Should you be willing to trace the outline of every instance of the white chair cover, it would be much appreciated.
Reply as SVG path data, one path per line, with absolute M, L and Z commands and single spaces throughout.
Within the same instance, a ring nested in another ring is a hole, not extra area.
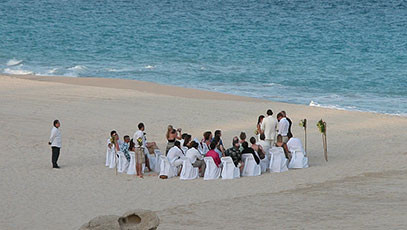
M 111 148 L 107 147 L 106 154 L 106 159 L 105 166 L 108 167 L 109 167 L 110 164 L 111 154 L 110 155 Z
M 117 153 L 114 146 L 113 145 L 113 150 L 110 151 L 110 159 L 109 168 L 115 168 L 117 163 Z
M 160 150 L 159 149 L 155 149 L 154 151 L 155 155 L 155 165 L 154 170 L 157 174 L 158 173 L 160 172 L 161 156 L 162 154 Z
M 185 155 L 188 150 L 188 147 L 184 146 L 182 146 L 181 149 L 184 155 Z
M 197 179 L 199 176 L 199 168 L 195 167 L 193 167 L 189 159 L 187 158 L 183 160 L 183 164 L 180 176 L 181 181 L 182 180 L 186 180 Z
M 305 155 L 304 152 L 300 151 L 292 151 L 292 157 L 288 165 L 288 168 L 297 168 L 295 169 L 302 168 L 307 168 L 309 167 L 308 163 L 308 159 Z
M 166 156 L 161 155 L 160 158 L 161 159 L 160 170 L 159 176 L 164 175 L 165 175 L 169 178 L 171 178 L 177 175 L 177 168 L 171 165 Z
M 206 165 L 206 168 L 204 174 L 204 180 L 208 180 L 217 179 L 220 177 L 221 172 L 221 168 L 217 167 L 212 157 L 204 157 L 204 161 Z
M 261 173 L 265 173 L 267 170 L 269 166 L 270 162 L 270 160 L 268 154 L 265 154 L 265 158 L 264 159 L 260 159 L 260 161 Z
M 127 171 L 129 164 L 129 163 L 126 158 L 123 152 L 121 151 L 118 152 L 119 157 L 118 160 L 118 164 L 117 169 L 119 173 L 123 173 Z
M 271 157 L 269 168 L 270 168 L 270 172 L 283 172 L 288 171 L 287 164 L 287 160 L 284 153 L 284 149 L 281 147 L 274 147 L 270 149 Z
M 136 174 L 135 159 L 135 153 L 133 152 L 129 152 L 130 158 L 129 166 L 128 167 L 127 174 L 132 175 Z
M 242 176 L 257 176 L 261 175 L 261 168 L 259 164 L 258 166 L 252 154 L 242 154 L 242 162 L 244 162 L 244 167 L 242 172 Z
M 209 148 L 206 143 L 201 143 L 201 150 L 200 151 L 203 156 L 207 155 L 206 154 L 209 150 Z
M 110 168 L 112 162 L 112 158 L 113 160 L 115 155 L 115 149 L 113 144 L 111 148 L 107 147 L 106 159 L 105 166 L 106 166 Z
M 231 157 L 229 156 L 227 157 L 222 157 L 221 160 L 223 166 L 221 174 L 223 180 L 224 179 L 229 179 L 240 178 L 240 169 L 236 167 Z

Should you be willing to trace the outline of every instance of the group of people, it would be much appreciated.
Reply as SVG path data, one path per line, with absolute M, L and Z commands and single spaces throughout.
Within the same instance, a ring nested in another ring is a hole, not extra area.
M 172 166 L 177 168 L 178 176 L 181 171 L 184 160 L 189 160 L 193 167 L 199 168 L 200 176 L 204 176 L 206 165 L 203 157 L 211 157 L 217 167 L 221 167 L 221 157 L 230 157 L 237 168 L 243 170 L 245 163 L 242 159 L 242 154 L 251 154 L 257 164 L 266 159 L 270 159 L 270 150 L 274 147 L 283 149 L 286 160 L 290 162 L 293 151 L 301 151 L 305 156 L 306 154 L 302 146 L 301 140 L 293 137 L 291 130 L 292 122 L 286 115 L 285 111 L 280 111 L 274 119 L 272 109 L 268 109 L 265 115 L 259 116 L 257 126 L 255 133 L 258 137 L 250 137 L 248 141 L 246 133 L 241 132 L 239 136 L 233 137 L 231 148 L 226 148 L 222 139 L 222 130 L 217 130 L 213 133 L 209 131 L 204 132 L 201 140 L 194 138 L 190 134 L 183 132 L 181 128 L 176 129 L 171 125 L 169 125 L 166 133 L 167 145 L 163 155 L 167 157 L 168 161 Z M 132 139 L 126 134 L 121 142 L 116 131 L 112 131 L 107 142 L 108 151 L 122 152 L 129 163 L 132 153 L 135 159 L 137 177 L 143 177 L 143 166 L 149 171 L 153 170 L 151 165 L 155 163 L 157 146 L 155 142 L 147 142 L 145 132 L 145 127 L 143 123 L 138 123 L 138 130 L 134 134 Z M 106 166 L 110 165 L 108 155 L 106 161 Z
M 110 137 L 107 141 L 107 148 L 108 150 L 106 158 L 106 166 L 112 166 L 112 162 L 116 163 L 116 158 L 118 153 L 122 153 L 126 160 L 128 165 L 131 159 L 131 155 L 134 155 L 135 161 L 136 175 L 143 179 L 143 164 L 148 171 L 152 171 L 150 164 L 150 155 L 154 154 L 154 150 L 158 148 L 155 142 L 147 142 L 146 138 L 145 127 L 144 123 L 138 123 L 138 130 L 134 134 L 132 138 L 128 135 L 123 136 L 123 140 L 120 140 L 118 133 L 114 130 L 110 132 Z M 118 165 L 113 165 L 116 167 Z

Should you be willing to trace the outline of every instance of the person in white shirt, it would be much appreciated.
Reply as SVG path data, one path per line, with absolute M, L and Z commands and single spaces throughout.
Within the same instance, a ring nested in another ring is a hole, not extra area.
M 52 127 L 50 138 L 48 143 L 51 147 L 52 151 L 52 162 L 53 168 L 60 168 L 57 162 L 60 154 L 60 150 L 62 142 L 61 137 L 61 133 L 59 129 L 60 125 L 60 124 L 59 120 L 54 120 L 53 125 L 53 129 Z
M 273 113 L 271 109 L 270 109 L 266 111 L 267 115 L 263 120 L 261 124 L 261 129 L 265 136 L 265 141 L 269 142 L 270 146 L 273 146 L 276 135 L 277 125 L 278 122 L 277 121 L 273 116 L 272 118 Z
M 205 158 L 200 154 L 200 153 L 198 150 L 199 143 L 195 141 L 192 141 L 191 144 L 191 148 L 187 150 L 186 155 L 186 156 L 190 161 L 193 167 L 198 167 L 201 173 L 200 174 L 203 178 L 206 167 L 206 165 L 203 159 Z
M 138 129 L 140 129 L 134 133 L 133 138 L 133 140 L 136 144 L 139 137 L 142 141 L 142 147 L 144 148 L 145 158 L 145 165 L 147 169 L 151 172 L 152 171 L 150 165 L 150 160 L 149 160 L 152 156 L 151 157 L 150 149 L 152 150 L 152 154 L 154 154 L 154 149 L 158 149 L 158 148 L 155 142 L 147 142 L 145 132 L 145 126 L 143 123 L 139 123 L 138 125 Z
M 180 147 L 180 143 L 179 141 L 175 141 L 174 146 L 169 151 L 167 155 L 167 157 L 170 163 L 171 164 L 176 167 L 182 166 L 183 160 L 184 155 Z
M 282 113 L 280 113 L 277 115 L 278 123 L 278 134 L 282 136 L 283 138 L 283 142 L 286 143 L 287 143 L 288 139 L 287 135 L 289 131 L 289 123 L 287 119 L 286 119 Z

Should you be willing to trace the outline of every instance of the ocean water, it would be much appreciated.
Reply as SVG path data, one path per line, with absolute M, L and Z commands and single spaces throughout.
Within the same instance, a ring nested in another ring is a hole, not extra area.
M 407 0 L 387 1 L 322 0 L 304 1 L 286 0 L 278 1 L 230 0 L 186 1 L 146 0 L 131 1 L 119 0 L 0 0 L 0 73 L 15 74 L 57 75 L 77 77 L 100 77 L 134 79 L 255 97 L 285 102 L 352 110 L 372 111 L 382 113 L 407 115 Z

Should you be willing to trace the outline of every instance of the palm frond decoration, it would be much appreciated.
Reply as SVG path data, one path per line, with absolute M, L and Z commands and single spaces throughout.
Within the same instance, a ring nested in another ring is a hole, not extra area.
M 304 120 L 301 120 L 299 125 L 304 128 L 305 140 L 304 139 L 305 145 L 305 151 L 307 154 L 307 119 L 302 119 Z
M 327 126 L 326 122 L 321 119 L 322 120 L 318 121 L 317 126 L 322 135 L 323 146 L 324 150 L 324 156 L 326 161 L 328 161 L 327 148 Z

